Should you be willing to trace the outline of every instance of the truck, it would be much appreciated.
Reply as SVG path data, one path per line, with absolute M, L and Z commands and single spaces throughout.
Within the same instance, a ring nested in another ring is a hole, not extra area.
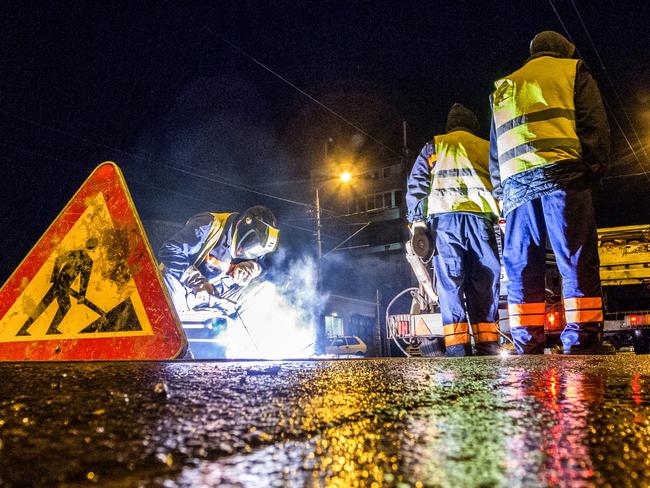
M 604 318 L 604 336 L 618 349 L 631 346 L 637 354 L 650 354 L 650 225 L 632 225 L 598 229 L 598 246 L 605 313 Z M 406 243 L 406 258 L 413 270 L 418 285 L 401 291 L 389 302 L 386 312 L 386 334 L 398 350 L 406 356 L 435 356 L 444 354 L 444 337 L 434 277 L 428 265 L 415 254 L 411 245 Z M 561 292 L 561 277 L 556 265 L 553 253 L 547 245 L 545 286 L 546 292 L 546 304 L 545 327 L 548 348 L 560 346 L 559 336 L 565 325 L 564 309 Z M 499 314 L 499 325 L 503 343 L 510 341 L 507 307 L 507 276 L 502 266 Z M 497 232 L 499 248 L 501 252 L 501 232 Z

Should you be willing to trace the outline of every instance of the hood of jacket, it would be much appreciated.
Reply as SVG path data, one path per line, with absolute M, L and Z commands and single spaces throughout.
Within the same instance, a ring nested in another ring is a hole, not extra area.
M 560 34 L 554 31 L 544 31 L 537 34 L 532 40 L 530 44 L 530 54 L 534 57 L 538 57 L 544 55 L 550 55 L 562 58 L 569 58 L 573 57 L 576 47 L 570 41 Z

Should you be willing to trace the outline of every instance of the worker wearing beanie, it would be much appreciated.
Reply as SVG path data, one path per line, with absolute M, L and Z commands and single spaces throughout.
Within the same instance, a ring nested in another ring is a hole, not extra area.
M 582 60 L 572 59 L 576 47 L 557 32 L 545 31 L 535 36 L 530 45 L 531 56 L 521 68 L 497 81 L 490 99 L 492 114 L 490 141 L 490 170 L 497 198 L 502 199 L 506 225 L 504 249 L 504 262 L 508 280 L 508 304 L 511 332 L 518 352 L 524 354 L 543 353 L 544 343 L 546 241 L 550 241 L 562 279 L 566 324 L 561 336 L 565 354 L 610 352 L 601 343 L 603 317 L 596 230 L 590 185 L 600 177 L 608 160 L 609 146 L 609 127 L 598 88 Z
M 489 142 L 477 136 L 479 125 L 475 113 L 458 103 L 452 106 L 447 119 L 447 133 L 436 137 L 425 145 L 415 162 L 409 178 L 406 198 L 408 209 L 407 219 L 410 223 L 413 234 L 430 231 L 435 247 L 433 259 L 445 338 L 447 356 L 463 356 L 471 354 L 470 323 L 478 355 L 496 354 L 498 350 L 498 330 L 497 326 L 500 267 L 494 225 L 499 212 L 492 190 L 488 169 Z

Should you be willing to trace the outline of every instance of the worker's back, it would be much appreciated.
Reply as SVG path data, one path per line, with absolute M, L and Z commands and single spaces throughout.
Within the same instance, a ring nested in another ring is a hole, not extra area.
M 576 130 L 574 94 L 577 60 L 560 58 L 551 56 L 542 56 L 531 59 L 518 70 L 496 82 L 493 97 L 493 110 L 497 141 L 499 165 L 502 181 L 515 174 L 560 161 L 580 159 L 582 154 L 580 143 Z
M 434 138 L 436 160 L 432 169 L 432 179 L 428 205 L 430 215 L 449 212 L 463 212 L 482 213 L 498 215 L 497 203 L 492 195 L 492 185 L 490 181 L 488 168 L 489 142 L 462 128 Z

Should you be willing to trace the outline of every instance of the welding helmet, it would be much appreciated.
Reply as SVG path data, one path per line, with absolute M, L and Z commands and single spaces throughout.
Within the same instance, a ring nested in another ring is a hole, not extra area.
M 277 248 L 279 231 L 277 221 L 272 212 L 267 208 L 263 206 L 254 206 L 245 211 L 239 218 L 235 226 L 231 248 L 231 253 L 233 258 L 250 260 L 259 258 L 265 254 L 272 252 Z

